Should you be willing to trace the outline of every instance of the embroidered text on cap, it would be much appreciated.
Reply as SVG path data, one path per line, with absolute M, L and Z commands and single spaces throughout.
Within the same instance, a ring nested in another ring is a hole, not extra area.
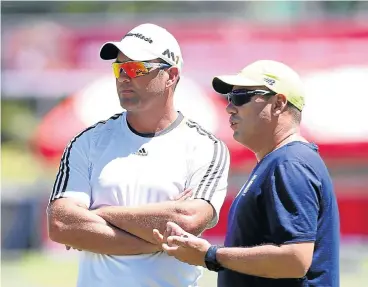
M 129 33 L 125 35 L 124 38 L 129 36 L 133 36 L 148 42 L 151 44 L 153 43 L 153 40 L 150 38 L 146 37 L 143 35 L 139 33 Z

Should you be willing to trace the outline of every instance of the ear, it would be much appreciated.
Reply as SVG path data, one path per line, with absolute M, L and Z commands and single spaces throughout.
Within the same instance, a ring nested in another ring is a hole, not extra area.
M 272 108 L 272 115 L 274 116 L 278 116 L 286 109 L 287 105 L 287 99 L 285 95 L 281 94 L 278 94 L 274 96 L 274 98 Z
M 177 67 L 170 67 L 167 71 L 167 72 L 169 76 L 167 81 L 166 82 L 166 87 L 169 87 L 173 85 L 177 82 L 179 76 L 179 72 Z

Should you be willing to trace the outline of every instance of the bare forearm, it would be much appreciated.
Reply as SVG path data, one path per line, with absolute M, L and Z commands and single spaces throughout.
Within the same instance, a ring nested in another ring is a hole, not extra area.
M 90 223 L 85 226 L 85 228 L 74 229 L 72 232 L 72 236 L 67 236 L 58 241 L 60 243 L 71 246 L 75 248 L 100 254 L 117 255 L 132 255 L 153 253 L 159 251 L 159 248 L 153 244 L 128 233 L 120 230 L 116 228 L 100 224 Z
M 68 206 L 68 209 L 57 207 L 50 211 L 49 218 L 49 236 L 53 241 L 80 249 L 100 254 L 119 255 L 128 255 L 150 253 L 158 252 L 159 247 L 144 240 L 110 225 L 102 218 L 86 209 L 76 206 Z
M 168 221 L 174 222 L 181 226 L 184 230 L 197 235 L 203 231 L 208 222 L 212 218 L 212 214 L 197 214 L 192 208 L 193 203 L 185 202 L 165 202 L 149 204 L 137 207 L 105 207 L 99 210 L 96 210 L 97 214 L 112 224 L 150 242 L 154 243 L 156 242 L 151 231 L 154 229 L 159 229 L 162 233 L 166 230 L 166 225 Z
M 219 263 L 224 267 L 240 273 L 261 277 L 272 278 L 299 278 L 304 276 L 304 272 L 296 262 L 292 255 L 287 253 L 280 247 L 273 245 L 265 245 L 249 248 L 219 248 L 216 256 Z
M 154 228 L 164 231 L 166 227 L 166 222 L 171 221 L 187 226 L 186 216 L 177 213 L 173 204 L 168 203 L 164 208 L 158 208 L 154 205 L 151 206 L 147 205 L 144 208 L 140 207 L 117 207 L 113 206 L 109 207 L 105 207 L 97 211 L 97 214 L 110 223 L 128 232 L 153 243 L 156 242 L 152 235 L 152 231 Z

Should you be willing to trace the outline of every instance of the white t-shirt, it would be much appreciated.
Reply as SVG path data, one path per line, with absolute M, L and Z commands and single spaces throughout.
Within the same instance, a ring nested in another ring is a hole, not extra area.
M 67 197 L 76 198 L 82 201 L 92 210 L 104 205 L 121 206 L 135 206 L 155 202 L 167 201 L 187 189 L 193 189 L 193 198 L 204 199 L 211 203 L 217 213 L 208 228 L 217 224 L 218 216 L 226 195 L 229 166 L 229 152 L 227 146 L 221 141 L 194 122 L 186 118 L 180 112 L 176 121 L 163 131 L 150 135 L 140 135 L 127 124 L 125 112 L 88 128 L 71 140 L 64 152 L 51 196 L 50 202 L 58 198 Z M 112 256 L 82 251 L 79 265 L 78 286 L 83 287 L 111 286 L 148 287 L 182 287 L 195 286 L 202 273 L 202 268 L 189 265 L 181 262 L 163 252 L 152 254 L 125 256 Z

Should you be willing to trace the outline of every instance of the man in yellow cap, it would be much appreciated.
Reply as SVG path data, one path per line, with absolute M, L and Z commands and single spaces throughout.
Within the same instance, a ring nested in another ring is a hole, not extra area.
M 300 126 L 302 110 L 304 106 L 304 91 L 302 82 L 297 73 L 283 63 L 267 60 L 261 60 L 250 64 L 236 75 L 217 76 L 213 80 L 213 87 L 218 93 L 226 95 L 229 103 L 226 109 L 230 116 L 229 120 L 230 126 L 234 131 L 233 138 L 256 154 L 257 164 L 235 199 L 229 212 L 227 233 L 224 246 L 217 246 L 188 233 L 175 223 L 169 222 L 164 236 L 154 229 L 154 234 L 167 253 L 188 264 L 205 266 L 210 270 L 218 272 L 218 286 L 244 287 L 249 286 L 339 286 L 339 212 L 330 176 L 315 144 L 310 143 L 300 135 Z

